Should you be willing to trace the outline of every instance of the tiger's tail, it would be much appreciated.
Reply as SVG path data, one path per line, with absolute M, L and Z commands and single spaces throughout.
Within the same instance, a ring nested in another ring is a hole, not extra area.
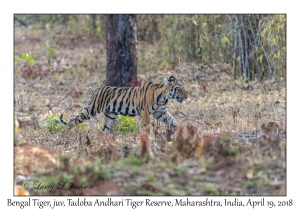
M 68 123 L 64 121 L 63 121 L 62 117 L 63 119 L 63 114 L 61 114 L 60 117 L 61 124 L 62 123 L 66 125 L 68 125 Z

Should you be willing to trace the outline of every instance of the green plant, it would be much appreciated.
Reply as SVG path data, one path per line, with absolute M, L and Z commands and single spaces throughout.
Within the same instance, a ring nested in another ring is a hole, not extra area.
M 61 123 L 59 116 L 56 114 L 51 114 L 46 120 L 40 123 L 42 130 L 44 133 L 47 129 L 48 130 L 51 132 L 56 132 L 63 131 L 65 129 L 65 125 Z M 80 123 L 82 124 L 78 124 L 74 129 L 76 131 L 82 131 L 87 132 L 88 130 L 87 125 L 84 123 Z
M 107 179 L 111 176 L 110 175 L 107 170 L 106 172 L 103 167 L 102 169 L 101 167 L 101 169 L 95 172 L 94 175 L 94 179 L 96 180 L 100 180 Z
M 92 162 L 90 161 L 88 161 L 85 166 L 86 169 L 88 170 L 92 170 L 94 166 Z
M 85 177 L 81 177 L 79 181 L 79 183 L 86 183 L 87 182 L 87 178 Z
M 51 47 L 49 41 L 45 41 L 45 44 L 41 45 L 39 52 L 41 54 L 47 54 L 45 55 L 49 58 L 52 58 L 54 56 L 55 52 Z
M 138 193 L 138 195 L 147 196 L 155 195 L 156 194 L 150 191 L 151 190 L 144 189 L 139 191 L 138 191 L 137 195 Z
M 204 190 L 206 194 L 207 194 L 211 195 L 216 196 L 220 195 L 220 193 L 217 186 L 215 184 L 209 183 L 205 183 L 203 187 Z
M 178 176 L 182 176 L 180 175 L 188 168 L 185 166 L 176 166 L 174 169 L 174 170 Z
M 80 131 L 87 132 L 88 131 L 87 124 L 85 123 L 81 123 L 77 125 L 74 129 L 76 131 Z
M 29 53 L 21 53 L 21 57 L 19 57 L 16 55 L 15 54 L 14 60 L 17 62 L 24 62 L 30 64 L 34 64 L 35 60 L 36 56 L 37 57 L 36 55 L 32 55 L 30 51 Z
M 212 164 L 210 163 L 205 163 L 205 168 L 206 170 L 210 170 L 212 168 Z
M 127 167 L 130 165 L 131 166 L 135 166 L 139 167 L 143 165 L 144 161 L 144 159 L 143 158 L 133 157 L 135 156 L 130 156 L 128 157 L 123 159 L 121 165 L 123 165 Z
M 136 132 L 138 131 L 137 126 L 134 120 L 134 118 L 126 116 L 124 116 L 120 115 L 116 120 L 116 125 L 115 127 L 116 131 L 124 133 L 131 132 Z
M 248 180 L 245 182 L 245 185 L 247 188 L 252 187 L 256 185 L 258 186 L 263 184 L 264 180 L 263 182 L 263 179 L 257 178 L 256 179 Z
M 44 132 L 47 130 L 51 131 L 49 132 L 54 132 L 63 131 L 65 129 L 65 125 L 61 123 L 61 122 L 58 115 L 54 114 L 52 114 L 47 118 L 48 119 L 40 123 L 40 125 L 42 129 L 43 133 Z
M 172 180 L 168 178 L 165 180 L 165 184 L 167 184 L 167 185 L 172 183 Z
M 154 182 L 156 179 L 154 175 L 152 174 L 151 173 L 148 177 L 148 182 Z
M 63 181 L 68 183 L 72 182 L 72 181 L 74 177 L 74 175 L 72 174 L 68 174 L 67 172 L 63 172 L 62 177 Z
M 132 174 L 136 174 L 140 171 L 140 167 L 138 166 L 133 166 L 132 169 Z

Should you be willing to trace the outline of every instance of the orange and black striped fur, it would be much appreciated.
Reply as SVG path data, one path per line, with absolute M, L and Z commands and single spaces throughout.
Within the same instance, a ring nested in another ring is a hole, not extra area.
M 150 133 L 150 115 L 152 114 L 157 120 L 162 121 L 173 127 L 177 126 L 175 118 L 168 113 L 167 108 L 168 99 L 175 99 L 180 103 L 187 98 L 187 94 L 183 87 L 177 81 L 172 75 L 171 77 L 162 82 L 149 82 L 139 87 L 122 87 L 120 88 L 107 86 L 102 88 L 98 88 L 92 95 L 89 100 L 87 105 L 79 115 L 72 119 L 67 123 L 62 120 L 63 115 L 60 116 L 61 122 L 71 128 L 95 116 L 99 113 L 104 112 L 105 116 L 105 124 L 102 130 L 105 132 L 111 129 L 116 119 L 117 115 L 134 116 L 141 115 L 143 121 L 146 127 L 146 131 Z

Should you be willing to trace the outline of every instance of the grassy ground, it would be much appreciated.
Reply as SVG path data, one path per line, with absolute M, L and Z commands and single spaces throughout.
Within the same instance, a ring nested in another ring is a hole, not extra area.
M 144 58 L 139 60 L 139 77 L 146 81 L 160 81 L 165 77 L 172 75 L 182 82 L 189 94 L 187 100 L 180 105 L 176 101 L 169 102 L 169 111 L 179 122 L 179 133 L 175 133 L 172 139 L 175 143 L 166 142 L 166 129 L 164 125 L 157 125 L 154 119 L 150 137 L 154 159 L 147 155 L 141 157 L 140 133 L 143 129 L 140 117 L 135 118 L 137 131 L 124 133 L 116 130 L 113 135 L 106 136 L 100 131 L 103 123 L 103 114 L 88 122 L 82 124 L 68 133 L 63 133 L 64 126 L 58 122 L 58 115 L 63 112 L 65 121 L 79 113 L 84 106 L 91 91 L 105 84 L 105 68 L 106 64 L 105 43 L 100 38 L 66 35 L 59 29 L 47 31 L 15 30 L 15 54 L 18 58 L 15 64 L 14 84 L 15 136 L 15 177 L 22 175 L 31 180 L 38 180 L 47 186 L 56 185 L 61 181 L 66 183 L 65 188 L 69 188 L 72 182 L 77 185 L 93 186 L 93 189 L 78 189 L 64 190 L 56 188 L 52 190 L 46 189 L 28 189 L 30 194 L 47 195 L 209 195 L 286 195 L 286 143 L 285 139 L 286 117 L 286 84 L 284 80 L 258 82 L 256 81 L 246 83 L 242 79 L 233 80 L 229 66 L 225 64 L 201 64 L 197 65 L 185 63 L 172 69 L 147 69 L 147 62 L 156 63 L 155 57 L 144 59 L 146 48 L 140 47 L 138 57 Z M 192 150 L 178 150 L 179 138 L 186 139 L 183 147 L 188 147 Z

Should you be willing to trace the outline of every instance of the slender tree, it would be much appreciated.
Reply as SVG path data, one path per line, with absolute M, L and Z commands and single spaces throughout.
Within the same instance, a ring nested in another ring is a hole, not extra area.
M 137 52 L 136 45 L 137 41 L 136 30 L 136 15 L 123 14 L 121 15 L 105 15 L 105 22 L 106 44 L 107 56 L 106 79 L 106 86 L 112 86 L 121 87 L 130 86 L 130 81 L 136 81 L 137 69 Z

